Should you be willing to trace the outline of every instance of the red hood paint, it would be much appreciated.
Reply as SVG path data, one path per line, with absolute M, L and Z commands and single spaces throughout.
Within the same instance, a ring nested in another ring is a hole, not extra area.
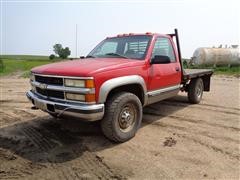
M 33 74 L 34 73 L 50 75 L 69 76 L 91 76 L 100 72 L 112 70 L 120 68 L 125 68 L 125 67 L 142 65 L 143 61 L 143 60 L 126 59 L 122 58 L 87 58 L 89 59 L 71 60 L 73 61 L 70 60 L 62 62 L 54 63 L 41 66 L 32 69 Z

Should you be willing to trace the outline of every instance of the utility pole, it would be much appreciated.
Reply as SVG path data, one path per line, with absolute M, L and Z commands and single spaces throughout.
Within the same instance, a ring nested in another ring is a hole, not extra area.
M 78 46 L 77 36 L 78 32 L 77 25 L 76 23 L 76 46 L 75 44 L 76 48 L 76 58 L 78 57 L 78 53 L 77 52 L 78 50 L 77 47 L 78 49 L 77 44 Z

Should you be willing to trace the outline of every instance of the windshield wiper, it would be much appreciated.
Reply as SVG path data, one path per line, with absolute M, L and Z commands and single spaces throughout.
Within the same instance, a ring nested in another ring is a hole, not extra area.
M 96 57 L 91 55 L 87 55 L 86 58 L 96 58 Z
M 108 53 L 104 55 L 116 56 L 128 59 L 128 57 L 115 53 Z

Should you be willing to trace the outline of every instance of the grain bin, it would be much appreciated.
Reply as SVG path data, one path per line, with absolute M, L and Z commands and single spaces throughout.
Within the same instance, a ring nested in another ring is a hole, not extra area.
M 196 49 L 190 62 L 190 64 L 197 65 L 215 65 L 213 66 L 220 65 L 229 65 L 227 66 L 236 65 L 240 65 L 240 53 L 239 48 L 200 48 Z

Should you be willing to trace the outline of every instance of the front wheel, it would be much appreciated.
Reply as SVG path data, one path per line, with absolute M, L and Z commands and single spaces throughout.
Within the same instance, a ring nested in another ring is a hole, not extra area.
M 192 79 L 190 82 L 188 92 L 188 96 L 189 102 L 193 103 L 194 104 L 200 103 L 200 102 L 202 98 L 204 87 L 203 82 L 201 78 L 196 78 L 198 79 Z
M 114 95 L 108 100 L 107 100 L 105 109 L 106 109 L 104 117 L 101 123 L 101 127 L 104 134 L 107 138 L 113 141 L 118 142 L 124 142 L 130 139 L 135 136 L 135 134 L 140 126 L 141 125 L 142 117 L 142 105 L 138 97 L 135 95 L 131 93 L 126 92 L 122 92 Z

